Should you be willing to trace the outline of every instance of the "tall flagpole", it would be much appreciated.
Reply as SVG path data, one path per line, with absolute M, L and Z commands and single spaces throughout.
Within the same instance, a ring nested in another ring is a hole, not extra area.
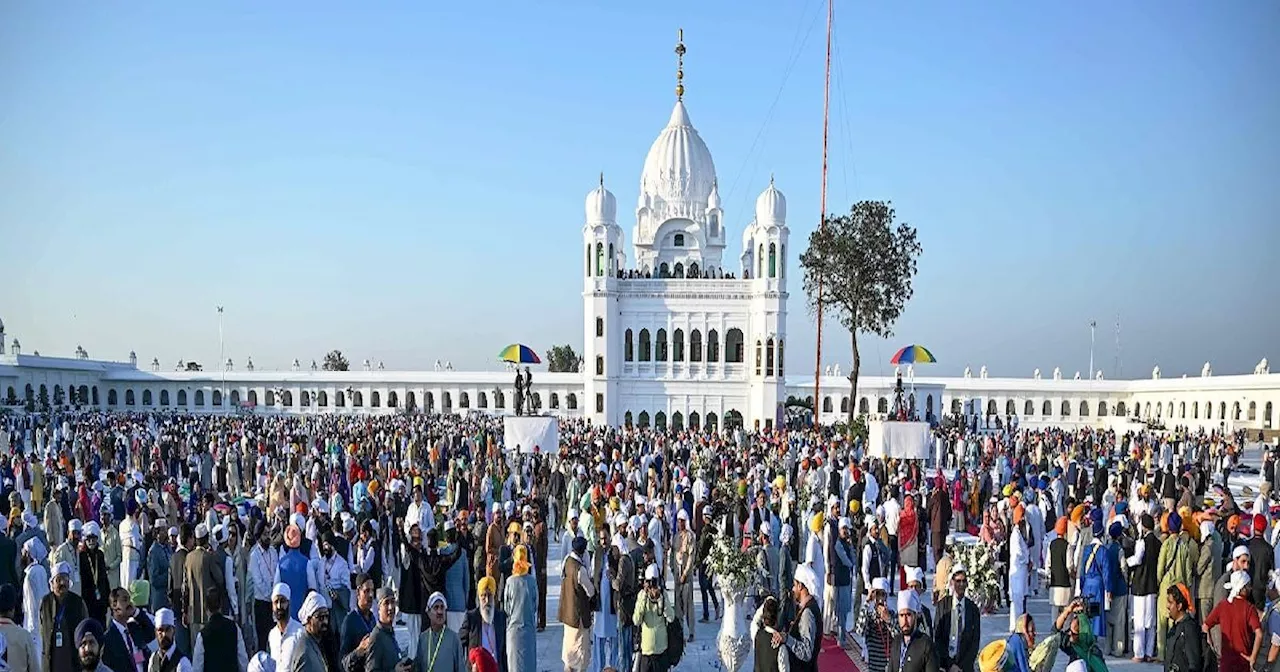
M 220 394 L 224 399 L 224 403 L 228 401 L 226 398 L 228 396 L 226 392 L 225 377 L 226 370 L 225 361 L 224 336 L 223 321 L 224 308 L 221 304 L 217 306 L 219 333 L 219 359 L 217 364 L 221 370 L 221 389 Z
M 832 43 L 833 8 L 834 0 L 828 0 L 826 56 L 824 94 L 822 173 L 820 196 L 820 230 L 825 228 L 825 209 L 827 189 L 830 87 Z M 820 395 L 822 364 L 823 284 L 823 276 L 819 274 L 817 280 L 817 294 L 815 304 L 817 337 L 816 342 L 814 385 L 815 390 L 812 410 L 815 424 L 820 424 L 821 399 Z

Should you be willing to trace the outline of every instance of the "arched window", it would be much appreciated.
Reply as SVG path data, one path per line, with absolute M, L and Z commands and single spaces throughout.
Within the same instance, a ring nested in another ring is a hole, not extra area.
M 595 319 L 596 331 L 596 337 L 603 337 L 604 333 L 604 323 L 602 318 L 598 317 Z
M 371 400 L 370 407 L 375 408 L 381 407 L 381 395 L 379 391 L 373 390 L 371 393 Z
M 663 362 L 668 361 L 668 338 L 666 328 L 659 328 L 656 333 L 656 361 Z
M 1052 415 L 1052 406 L 1050 400 L 1045 400 L 1042 405 L 1042 415 L 1047 416 Z
M 257 407 L 258 401 L 257 394 L 255 390 L 249 390 L 247 395 L 247 399 L 248 403 L 251 407 Z
M 784 350 L 784 344 L 782 339 L 779 339 L 777 343 L 777 376 L 783 376 Z
M 48 388 L 46 384 L 41 384 L 39 391 L 39 399 L 40 399 L 46 402 L 48 401 Z
M 683 362 L 685 358 L 685 350 L 684 333 L 682 329 L 675 329 L 672 335 L 672 361 L 677 362 Z
M 293 396 L 291 391 L 287 390 L 282 393 L 282 405 L 286 407 L 293 407 Z
M 485 392 L 482 391 L 477 393 L 477 400 L 478 408 L 482 409 L 486 409 L 488 406 L 488 401 L 487 396 Z
M 415 411 L 417 408 L 417 397 L 416 392 L 412 391 L 406 391 L 406 408 L 410 411 Z
M 698 412 L 695 411 L 690 413 L 689 417 L 688 426 L 690 430 L 699 430 L 701 427 L 701 419 Z
M 831 396 L 825 396 L 823 400 L 822 409 L 822 413 L 829 413 L 833 412 L 833 404 Z
M 116 389 L 112 389 L 108 391 L 107 400 L 108 406 L 118 406 L 118 395 Z M 30 386 L 27 387 L 28 391 L 30 391 Z
M 689 354 L 691 362 L 701 362 L 703 358 L 702 341 L 702 336 L 700 330 L 694 328 L 690 334 Z
M 651 360 L 651 337 L 648 328 L 640 330 L 639 339 L 639 361 L 643 362 L 647 362 Z
M 396 408 L 398 405 L 398 397 L 397 392 L 393 391 L 388 391 L 387 408 Z
M 690 262 L 687 273 L 687 277 L 692 278 L 699 278 L 699 268 L 696 262 Z
M 997 408 L 996 403 L 994 399 L 990 399 L 987 404 L 986 415 L 997 415 Z
M 596 355 L 596 376 L 604 376 L 604 359 L 602 355 Z
M 765 376 L 767 377 L 774 376 L 775 361 L 774 340 L 771 336 L 766 343 L 766 359 Z
M 1097 409 L 1099 417 L 1106 417 L 1108 414 L 1108 406 L 1106 401 L 1100 401 Z
M 501 390 L 494 390 L 495 404 L 495 408 L 500 409 L 505 409 L 505 393 Z
M 858 412 L 861 414 L 865 414 L 869 413 L 869 399 L 865 396 L 860 399 L 858 405 Z
M 596 276 L 602 276 L 604 272 L 604 248 L 602 243 L 598 242 L 596 244 Z
M 933 412 L 933 398 L 932 394 L 928 394 L 926 400 L 926 412 L 927 416 L 931 416 Z
M 464 409 L 470 408 L 470 401 L 469 394 L 464 391 L 459 393 L 459 408 Z
M 757 271 L 756 278 L 764 278 L 764 264 L 765 262 L 764 245 L 760 243 L 758 247 L 757 264 Z
M 363 395 L 362 391 L 358 390 L 353 390 L 350 394 L 352 407 L 363 407 Z
M 685 247 L 685 239 L 683 233 L 675 233 L 673 242 L 675 247 Z
M 842 397 L 840 405 L 840 412 L 843 414 L 847 414 L 849 411 L 849 403 L 850 401 L 848 397 Z
M 1226 420 L 1226 406 L 1225 402 L 1220 402 L 1219 407 L 1219 411 L 1218 416 L 1220 420 Z
M 757 339 L 755 355 L 755 375 L 761 375 L 762 349 L 763 350 L 761 341 Z
M 559 397 L 558 393 L 552 392 L 549 399 L 550 404 L 549 409 L 559 409 Z
M 177 393 L 177 406 L 188 406 L 188 396 L 186 390 L 179 390 Z
M 64 394 L 63 389 L 61 385 L 55 385 L 53 389 L 53 404 L 58 405 L 62 404 L 64 400 Z
M 646 411 L 641 411 L 638 417 L 638 426 L 642 428 L 647 428 L 650 424 L 650 414 Z
M 672 413 L 671 424 L 671 428 L 675 431 L 683 431 L 683 415 L 679 410 Z
M 586 246 L 585 261 L 585 268 L 586 276 L 589 277 L 591 276 L 591 244 L 587 242 Z
M 888 399 L 884 397 L 879 397 L 877 403 L 877 413 L 887 413 L 889 410 L 889 406 Z
M 770 278 L 777 278 L 776 247 L 775 243 L 770 243 L 769 248 L 768 265 Z
M 270 407 L 275 405 L 275 398 L 276 396 L 273 390 L 265 390 L 265 405 Z
M 1273 402 L 1269 401 L 1265 403 L 1263 422 L 1265 427 L 1270 428 L 1272 422 Z
M 685 273 L 684 268 L 682 263 L 677 262 L 674 267 L 674 278 L 685 278 Z
M 1090 407 L 1087 401 L 1083 400 L 1079 403 L 1079 413 L 1080 417 L 1088 417 L 1090 414 Z
M 1212 402 L 1206 401 L 1204 407 L 1205 420 L 1213 420 L 1213 406 Z
M 606 261 L 606 265 L 610 274 L 612 276 L 614 268 L 614 247 L 612 241 L 608 245 L 608 256 Z
M 1016 415 L 1016 405 L 1014 399 L 1008 399 L 1006 403 L 1005 414 L 1010 416 Z
M 1233 403 L 1232 420 L 1237 421 L 1241 420 L 1241 407 L 1239 401 Z
M 212 406 L 217 407 L 221 407 L 223 402 L 223 396 L 221 390 L 214 390 L 212 393 Z
M 1171 420 L 1174 416 L 1174 405 L 1172 401 L 1167 403 L 1166 411 L 1168 412 L 1166 414 Z
M 1186 406 L 1185 402 L 1179 402 L 1179 408 L 1180 418 L 1185 420 L 1186 416 Z
M 670 272 L 668 264 L 664 261 L 659 267 L 659 278 L 670 278 Z
M 445 391 L 442 394 L 442 412 L 447 414 L 453 409 L 451 392 Z
M 655 428 L 659 430 L 665 430 L 667 427 L 667 417 L 664 411 L 660 411 L 656 413 L 654 418 Z
M 1067 400 L 1062 400 L 1060 408 L 1062 417 L 1067 417 L 1071 415 L 1070 405 Z
M 317 403 L 319 407 L 328 407 L 328 398 L 327 391 L 321 390 L 317 396 Z
M 577 410 L 578 406 L 577 398 L 575 393 L 568 393 L 566 397 L 566 402 L 567 410 Z
M 624 361 L 629 362 L 633 361 L 633 356 L 634 352 L 633 347 L 633 333 L 631 329 L 627 329 L 624 334 Z
M 707 362 L 718 362 L 720 358 L 719 353 L 719 336 L 717 331 L 713 329 L 708 332 L 707 343 Z
M 1192 419 L 1199 419 L 1199 402 L 1193 402 L 1192 409 Z
M 1118 417 L 1126 417 L 1127 411 L 1125 401 L 1121 401 L 1117 403 L 1115 409 L 1115 415 Z
M 94 385 L 92 389 L 92 403 L 95 407 L 100 405 L 100 399 L 98 386 Z M 16 396 L 11 393 L 10 394 L 11 397 Z
M 716 414 L 713 412 L 709 412 L 711 413 L 707 413 L 705 420 L 705 426 L 708 431 L 715 431 L 717 427 L 718 421 Z
M 730 409 L 725 416 L 725 425 L 726 429 L 742 427 L 743 423 L 743 418 L 741 413 L 735 409 Z
M 633 427 L 633 416 L 631 411 L 627 411 L 624 415 L 624 426 L 629 427 Z
M 309 407 L 314 400 L 314 393 L 304 390 L 300 392 L 298 400 L 300 407 Z
M 1024 416 L 1030 416 L 1034 415 L 1034 403 L 1030 400 L 1026 400 L 1024 407 Z
M 744 347 L 743 332 L 737 328 L 730 328 L 726 334 L 725 341 L 725 352 L 726 362 L 731 363 L 742 363 L 744 360 Z
M 335 392 L 334 406 L 340 408 L 345 407 L 346 403 L 346 394 L 340 390 Z
M 77 403 L 83 404 L 87 404 L 89 401 L 89 390 L 88 386 L 81 385 L 79 389 L 79 393 Z
M 152 391 L 148 389 L 143 391 L 142 400 L 142 404 L 145 406 L 150 406 L 154 405 Z M 166 397 L 167 400 L 167 394 Z

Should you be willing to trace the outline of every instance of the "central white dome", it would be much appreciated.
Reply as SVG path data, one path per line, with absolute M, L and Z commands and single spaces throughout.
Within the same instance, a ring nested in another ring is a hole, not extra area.
M 640 185 L 640 206 L 646 205 L 646 198 L 672 203 L 696 204 L 699 209 L 705 207 L 716 183 L 715 167 L 710 153 L 706 145 L 692 125 L 682 101 L 677 101 L 667 125 L 652 145 L 646 157 Z

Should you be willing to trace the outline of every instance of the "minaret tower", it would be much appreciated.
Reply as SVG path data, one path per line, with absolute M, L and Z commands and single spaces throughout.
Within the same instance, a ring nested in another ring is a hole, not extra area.
M 596 424 L 612 423 L 611 400 L 613 396 L 609 379 L 620 372 L 622 364 L 622 335 L 616 327 L 618 310 L 610 308 L 617 294 L 618 275 L 624 267 L 625 255 L 622 230 L 616 223 L 616 198 L 604 187 L 604 177 L 601 173 L 598 187 L 587 194 L 585 205 L 585 222 L 582 230 L 584 245 L 584 337 L 583 360 L 584 398 L 578 401 L 581 415 Z

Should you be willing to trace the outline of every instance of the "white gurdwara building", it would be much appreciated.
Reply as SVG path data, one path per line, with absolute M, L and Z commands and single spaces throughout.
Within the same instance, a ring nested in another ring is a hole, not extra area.
M 614 196 L 601 184 L 587 195 L 582 233 L 583 360 L 580 373 L 536 373 L 531 402 L 539 412 L 611 425 L 626 424 L 666 427 L 769 427 L 780 420 L 787 397 L 813 400 L 814 382 L 808 366 L 786 378 L 787 246 L 786 200 L 770 179 L 741 235 L 741 257 L 726 263 L 727 228 L 711 152 L 692 124 L 677 85 L 677 102 L 644 161 L 633 229 L 633 262 L 628 264 Z M 75 405 L 106 410 L 163 410 L 200 413 L 514 413 L 514 377 L 510 371 L 461 372 L 437 365 L 433 371 L 389 371 L 366 360 L 356 371 L 327 371 L 295 361 L 287 371 L 255 370 L 251 359 L 238 370 L 229 359 L 211 370 L 162 370 L 157 359 L 145 371 L 131 352 L 127 362 L 95 360 L 80 346 L 72 358 L 23 354 L 17 338 L 8 341 L 0 321 L 0 408 L 15 410 Z M 1147 380 L 1109 380 L 1098 374 L 1065 378 L 1058 368 L 1049 377 L 998 378 L 966 370 L 963 378 L 919 377 L 904 370 L 912 403 L 924 417 L 953 413 L 1013 417 L 1024 427 L 1040 424 L 1124 427 L 1133 420 L 1157 420 L 1169 427 L 1275 429 L 1280 398 L 1280 374 L 1271 374 L 1264 358 L 1251 374 L 1215 376 L 1207 362 L 1197 376 L 1161 378 L 1158 366 Z M 850 407 L 873 416 L 889 412 L 896 378 L 861 376 L 857 401 L 838 367 L 828 367 L 815 408 L 822 423 L 844 419 Z

